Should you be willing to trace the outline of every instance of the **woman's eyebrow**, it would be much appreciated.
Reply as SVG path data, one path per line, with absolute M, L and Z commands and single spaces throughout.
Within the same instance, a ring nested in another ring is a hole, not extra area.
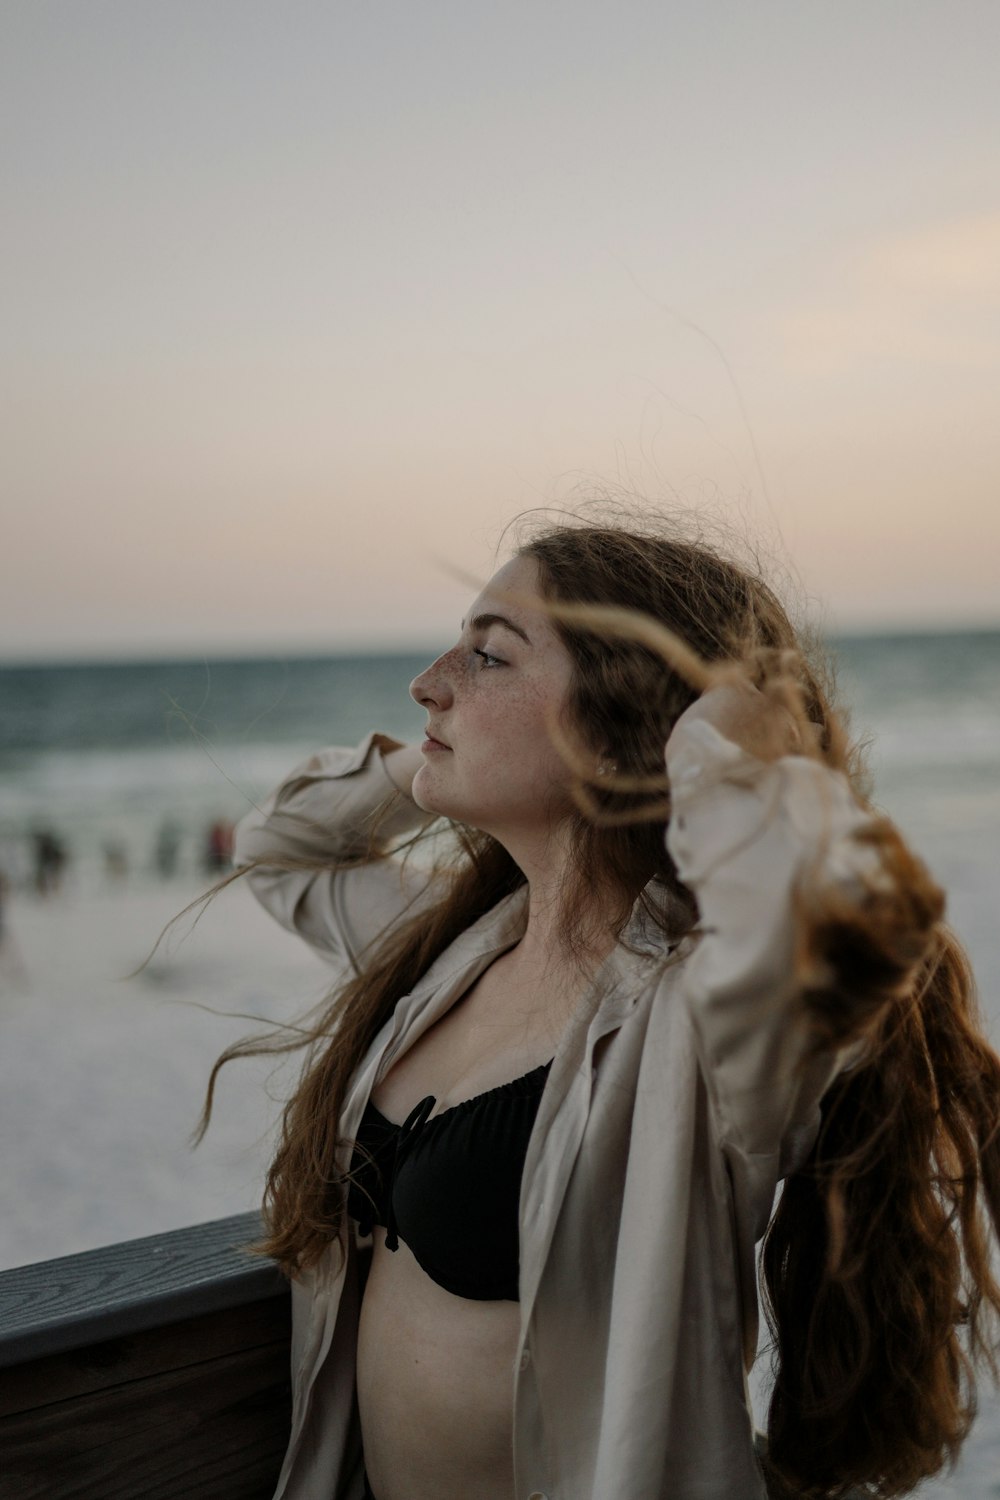
M 516 635 L 530 645 L 530 639 L 524 630 L 507 617 L 497 613 L 484 613 L 476 616 L 471 620 L 471 628 L 476 631 L 489 629 L 493 625 L 502 626 Z M 461 628 L 465 628 L 464 620 Z

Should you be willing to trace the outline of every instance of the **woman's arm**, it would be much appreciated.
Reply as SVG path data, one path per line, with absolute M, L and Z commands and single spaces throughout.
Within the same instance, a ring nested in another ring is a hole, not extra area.
M 247 878 L 256 898 L 279 922 L 328 957 L 356 965 L 360 952 L 422 896 L 428 879 L 411 863 L 385 856 L 391 841 L 421 828 L 429 818 L 407 795 L 419 761 L 420 750 L 374 733 L 357 747 L 324 749 L 296 768 L 263 803 L 245 816 L 235 831 L 234 866 L 250 868 Z
M 795 1148 L 794 1136 L 815 1126 L 819 1097 L 851 1054 L 847 1047 L 819 1046 L 812 1014 L 804 999 L 824 984 L 836 991 L 835 963 L 820 973 L 814 961 L 816 931 L 830 910 L 850 911 L 861 927 L 868 904 L 906 906 L 906 892 L 897 888 L 898 861 L 884 858 L 888 844 L 873 835 L 884 824 L 856 801 L 844 775 L 800 752 L 798 727 L 786 711 L 752 687 L 727 684 L 707 691 L 678 721 L 666 748 L 673 806 L 666 842 L 681 879 L 696 895 L 700 914 L 699 935 L 685 967 L 684 984 L 720 1139 L 745 1155 L 766 1156 Z M 853 1042 L 850 1024 L 844 1024 L 842 1038 Z M 862 990 L 868 976 L 857 972 L 854 979 Z M 920 947 L 919 934 L 913 934 L 914 957 Z

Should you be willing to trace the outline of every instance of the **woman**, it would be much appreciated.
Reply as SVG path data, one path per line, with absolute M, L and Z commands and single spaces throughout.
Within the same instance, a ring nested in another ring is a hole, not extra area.
M 265 1247 L 293 1277 L 294 1425 L 277 1493 L 284 1500 L 597 1500 L 840 1494 L 864 1481 L 886 1496 L 904 1493 L 955 1454 L 972 1418 L 971 1356 L 985 1355 L 1000 1292 L 990 1273 L 988 1232 L 1000 1219 L 1000 1064 L 974 1026 L 968 972 L 941 919 L 941 895 L 889 826 L 851 788 L 843 739 L 781 606 L 759 578 L 676 534 L 567 522 L 530 538 L 473 601 L 456 646 L 415 679 L 410 692 L 428 715 L 421 747 L 372 735 L 356 750 L 325 750 L 301 767 L 237 829 L 236 861 L 276 918 L 343 966 L 342 980 L 318 1026 L 268 1180 Z M 764 1267 L 777 1351 L 766 1476 L 755 1448 L 745 1386 L 757 1339 L 755 1245 L 766 1230 Z M 399 848 L 426 827 L 455 834 L 432 868 Z

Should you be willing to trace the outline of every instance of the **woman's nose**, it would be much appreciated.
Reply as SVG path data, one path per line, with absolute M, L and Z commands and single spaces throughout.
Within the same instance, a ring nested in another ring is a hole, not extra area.
M 411 681 L 409 692 L 414 701 L 425 707 L 433 707 L 440 710 L 448 706 L 452 695 L 447 673 L 444 669 L 446 657 L 441 657 Z

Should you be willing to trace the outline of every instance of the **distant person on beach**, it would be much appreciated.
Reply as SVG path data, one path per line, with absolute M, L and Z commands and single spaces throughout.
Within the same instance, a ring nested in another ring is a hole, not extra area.
M 62 839 L 51 829 L 43 828 L 32 831 L 32 839 L 34 858 L 34 886 L 38 895 L 47 896 L 59 891 L 68 858 L 68 851 Z
M 0 865 L 0 988 L 5 989 L 12 985 L 16 985 L 20 988 L 31 987 L 13 932 L 10 927 L 8 901 L 13 883 L 5 868 Z
M 873 808 L 822 669 L 763 578 L 666 518 L 624 522 L 569 518 L 534 528 L 471 603 L 456 644 L 415 679 L 409 692 L 428 717 L 422 745 L 371 732 L 357 747 L 318 750 L 238 826 L 234 860 L 267 910 L 340 967 L 328 1008 L 317 1023 L 270 1039 L 273 1051 L 309 1045 L 266 1184 L 264 1248 L 292 1278 L 294 1411 L 278 1500 L 764 1500 L 765 1496 L 903 1495 L 957 1455 L 974 1413 L 974 1367 L 995 1349 L 1000 1292 L 989 1258 L 1000 1215 L 1000 1062 L 979 1031 L 968 964 L 943 919 L 943 895 L 893 825 Z M 757 1348 L 759 1243 L 764 1302 L 774 1337 L 775 1384 L 764 1436 L 755 1436 L 745 1380 Z M 222 1054 L 225 1060 L 268 1045 L 251 1038 Z
M 103 853 L 105 874 L 108 881 L 114 885 L 122 885 L 128 878 L 128 855 L 126 847 L 118 839 L 106 839 L 102 845 Z
M 204 865 L 207 873 L 219 872 L 228 870 L 231 864 L 233 844 L 233 825 L 226 819 L 216 819 L 210 826 L 206 835 L 204 854 Z
M 11 952 L 10 915 L 10 899 L 14 890 L 24 887 L 28 882 L 24 859 L 25 852 L 22 839 L 0 831 L 0 956 L 8 958 Z
M 171 879 L 176 874 L 179 854 L 181 833 L 180 826 L 175 819 L 168 817 L 162 821 L 157 832 L 154 851 L 154 865 L 157 873 L 161 879 Z M 209 868 L 217 868 L 214 863 Z

